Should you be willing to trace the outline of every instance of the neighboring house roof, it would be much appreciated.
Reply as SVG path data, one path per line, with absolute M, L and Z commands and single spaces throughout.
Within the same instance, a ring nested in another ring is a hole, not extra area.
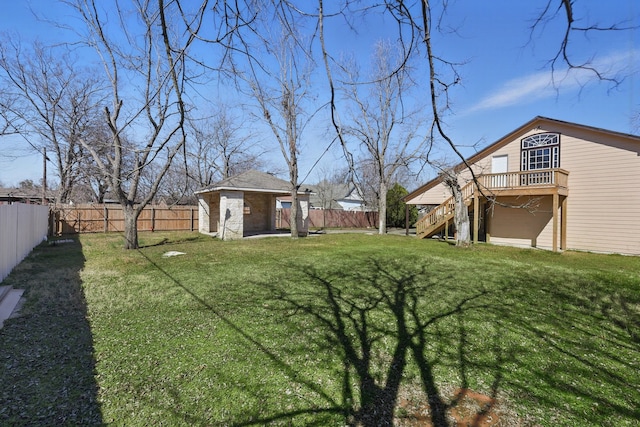
M 13 202 L 20 202 L 41 203 L 42 199 L 42 189 L 29 189 L 7 188 L 0 188 L 0 201 Z M 47 191 L 46 197 L 48 201 L 54 200 L 54 196 L 51 191 Z
M 248 191 L 279 194 L 287 194 L 291 192 L 291 184 L 270 174 L 254 170 L 249 170 L 238 175 L 224 179 L 206 188 L 196 191 L 195 194 L 199 194 L 211 192 L 228 190 L 243 191 Z M 305 190 L 297 192 L 304 195 Z
M 346 184 L 344 187 L 345 191 L 344 192 L 344 196 L 339 199 L 340 200 L 360 202 L 364 202 L 364 198 L 360 189 L 358 185 L 352 184 Z
M 356 185 L 344 183 L 342 184 L 324 184 L 309 186 L 313 193 L 310 198 L 310 203 L 312 207 L 330 209 L 342 209 L 345 207 L 339 202 L 364 205 L 364 200 L 359 189 Z
M 596 127 L 558 120 L 540 116 L 538 116 L 504 136 L 475 154 L 467 158 L 466 162 L 461 162 L 454 167 L 454 171 L 458 172 L 475 163 L 479 160 L 486 157 L 511 142 L 516 138 L 518 134 L 524 133 L 530 129 L 547 124 L 553 124 L 560 125 L 580 131 L 589 131 L 597 134 L 608 135 L 633 139 L 640 144 L 640 136 L 618 132 Z M 442 181 L 436 177 L 407 195 L 402 200 L 406 202 L 416 197 L 434 187 Z

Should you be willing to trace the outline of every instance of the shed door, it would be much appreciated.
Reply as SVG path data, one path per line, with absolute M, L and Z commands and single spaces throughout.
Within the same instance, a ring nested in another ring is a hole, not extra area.
M 508 155 L 501 155 L 497 156 L 493 156 L 491 166 L 491 174 L 503 174 L 508 172 Z M 492 181 L 491 183 L 492 187 L 506 187 L 506 175 L 500 175 L 498 176 L 492 176 Z

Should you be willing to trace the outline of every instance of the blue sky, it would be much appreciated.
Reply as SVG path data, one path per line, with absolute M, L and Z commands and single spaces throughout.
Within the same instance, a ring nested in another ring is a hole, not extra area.
M 586 36 L 578 35 L 572 38 L 571 51 L 580 59 L 592 58 L 592 63 L 613 76 L 624 76 L 623 83 L 616 87 L 610 83 L 597 81 L 593 74 L 568 70 L 560 63 L 553 75 L 547 63 L 557 52 L 562 34 L 557 24 L 550 24 L 543 33 L 531 34 L 529 28 L 544 1 L 514 2 L 499 0 L 491 2 L 464 2 L 468 13 L 460 27 L 459 38 L 453 38 L 452 50 L 458 53 L 460 59 L 469 61 L 462 68 L 463 87 L 455 93 L 453 100 L 453 115 L 446 119 L 453 139 L 463 145 L 480 144 L 479 148 L 493 142 L 537 115 L 629 133 L 640 123 L 633 123 L 632 118 L 640 109 L 640 30 Z M 634 25 L 640 25 L 640 3 L 633 0 L 614 0 L 610 2 L 586 1 L 575 2 L 589 7 L 589 18 L 604 25 L 623 19 L 633 20 Z M 464 154 L 471 154 L 474 150 L 468 147 Z
M 594 64 L 611 75 L 625 78 L 618 86 L 596 80 L 592 74 L 568 70 L 560 63 L 553 77 L 547 62 L 556 54 L 562 35 L 561 20 L 549 22 L 541 32 L 531 34 L 530 26 L 547 0 L 514 1 L 510 0 L 459 0 L 451 4 L 446 20 L 450 31 L 433 39 L 439 54 L 451 60 L 465 63 L 459 67 L 463 84 L 452 92 L 452 113 L 444 117 L 448 131 L 466 155 L 491 143 L 538 115 L 628 133 L 638 132 L 639 122 L 631 119 L 640 112 L 640 30 L 572 36 L 571 51 L 579 59 L 591 59 Z M 18 32 L 26 42 L 38 37 L 44 41 L 55 41 L 64 36 L 63 32 L 38 22 L 29 11 L 28 4 L 37 10 L 45 11 L 48 18 L 65 19 L 65 14 L 55 2 L 49 0 L 19 1 L 1 0 L 0 31 Z M 38 156 L 28 155 L 24 143 L 18 138 L 2 137 L 0 141 L 0 183 L 11 185 L 27 178 L 37 181 L 41 178 L 42 162 Z M 576 0 L 576 16 L 586 22 L 608 25 L 624 19 L 627 26 L 640 25 L 640 3 L 636 0 Z M 359 22 L 363 26 L 357 41 L 350 39 L 347 32 L 335 34 L 345 51 L 362 50 L 364 45 L 388 34 L 380 24 L 367 27 L 367 22 Z M 300 157 L 302 177 L 323 151 L 325 142 L 319 139 L 320 132 L 310 132 L 306 151 Z M 335 150 L 324 157 L 321 165 L 326 169 L 339 162 L 339 152 Z M 423 77 L 425 96 L 428 89 L 427 80 Z M 49 179 L 55 179 L 51 172 Z

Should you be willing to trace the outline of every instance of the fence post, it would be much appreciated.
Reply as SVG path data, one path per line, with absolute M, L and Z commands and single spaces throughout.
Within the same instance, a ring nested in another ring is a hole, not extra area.
M 151 210 L 151 231 L 154 232 L 155 230 L 155 209 L 152 205 Z
M 78 233 L 80 233 L 82 229 L 81 224 L 81 213 L 79 209 L 76 209 L 77 215 Z
M 190 208 L 190 216 L 191 214 L 190 223 L 190 231 L 194 232 L 194 208 Z
M 103 204 L 103 209 L 104 215 L 103 213 L 104 222 L 103 227 L 104 233 L 107 233 L 108 229 L 108 209 L 106 205 L 107 204 Z
M 57 211 L 54 206 L 50 208 L 51 215 L 51 219 L 50 223 L 51 229 L 51 235 L 52 237 L 56 235 L 57 235 L 58 222 L 57 217 Z

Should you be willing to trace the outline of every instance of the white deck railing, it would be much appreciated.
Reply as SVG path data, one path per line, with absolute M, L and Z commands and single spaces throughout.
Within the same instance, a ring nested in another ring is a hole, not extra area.
M 561 169 L 547 169 L 543 170 L 509 172 L 505 173 L 485 174 L 477 176 L 477 181 L 486 197 L 485 190 L 500 192 L 498 191 L 547 187 L 568 188 L 568 171 Z M 443 222 L 452 217 L 454 210 L 454 199 L 451 197 L 428 213 L 415 224 L 417 235 L 421 237 L 434 231 L 441 226 Z M 476 193 L 476 186 L 475 182 L 469 182 L 462 188 L 463 198 L 465 202 L 471 198 Z

